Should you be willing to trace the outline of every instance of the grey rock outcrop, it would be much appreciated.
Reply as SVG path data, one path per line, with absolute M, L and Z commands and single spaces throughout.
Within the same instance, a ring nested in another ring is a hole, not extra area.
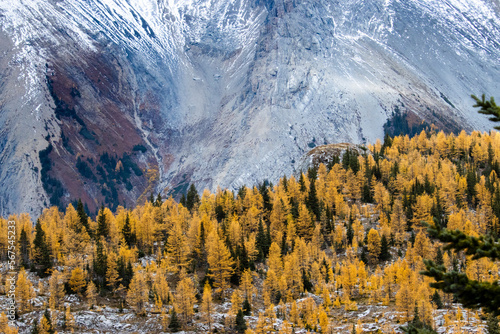
M 0 3 L 0 215 L 23 211 L 37 214 L 58 196 L 61 206 L 81 196 L 94 208 L 105 201 L 129 205 L 153 191 L 182 192 L 193 181 L 198 189 L 222 187 L 236 188 L 266 179 L 273 180 L 296 169 L 299 158 L 313 146 L 344 142 L 367 143 L 383 137 L 383 125 L 396 107 L 447 130 L 492 129 L 486 118 L 477 115 L 471 106 L 470 93 L 494 95 L 500 91 L 500 25 L 498 1 L 486 0 L 376 0 L 316 1 L 282 0 L 278 1 L 204 0 L 169 1 L 159 0 L 83 0 L 67 1 L 45 0 L 21 0 Z M 143 170 L 120 178 L 110 169 L 103 178 L 96 167 L 104 153 L 129 161 Z M 42 166 L 39 156 L 50 144 L 53 148 L 48 155 L 51 168 Z M 78 157 L 90 165 L 86 178 L 76 166 Z M 60 186 L 46 185 L 48 180 L 60 180 Z M 147 151 L 133 151 L 137 147 L 146 147 Z

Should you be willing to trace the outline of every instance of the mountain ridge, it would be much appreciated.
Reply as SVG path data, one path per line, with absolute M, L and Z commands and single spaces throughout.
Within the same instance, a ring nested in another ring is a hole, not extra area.
M 367 143 L 383 136 L 383 125 L 395 108 L 414 113 L 419 118 L 447 130 L 491 128 L 486 119 L 476 116 L 468 96 L 472 93 L 493 94 L 499 90 L 500 22 L 498 15 L 498 1 L 352 1 L 342 2 L 319 1 L 312 4 L 300 1 L 153 1 L 77 1 L 69 3 L 49 0 L 32 0 L 0 5 L 2 46 L 0 103 L 2 107 L 0 139 L 1 185 L 0 215 L 23 211 L 39 213 L 57 193 L 62 204 L 83 196 L 94 210 L 103 202 L 129 206 L 146 191 L 183 192 L 192 181 L 200 188 L 215 189 L 218 185 L 235 189 L 268 178 L 275 179 L 294 170 L 300 157 L 313 145 L 343 142 Z M 122 171 L 101 162 L 102 174 L 97 171 L 99 159 L 106 153 L 120 161 L 127 153 L 132 163 Z M 48 185 L 39 156 L 50 144 L 55 148 L 49 155 L 51 168 L 45 174 L 61 183 L 61 189 Z M 96 179 L 84 177 L 76 166 L 80 154 Z M 148 148 L 145 152 L 132 150 L 138 145 Z M 58 107 L 70 108 L 57 117 Z M 57 82 L 51 91 L 49 80 Z

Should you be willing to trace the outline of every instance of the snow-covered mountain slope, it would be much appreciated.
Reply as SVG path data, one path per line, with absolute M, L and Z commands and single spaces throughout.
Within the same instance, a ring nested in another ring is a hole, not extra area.
M 491 125 L 471 108 L 470 93 L 494 95 L 500 91 L 500 33 L 499 4 L 497 0 L 327 0 L 311 1 L 289 0 L 266 1 L 218 0 L 2 0 L 0 6 L 0 214 L 24 211 L 35 213 L 50 203 L 65 204 L 81 196 L 92 209 L 102 202 L 126 204 L 167 187 L 172 191 L 182 191 L 192 181 L 200 188 L 237 187 L 267 178 L 271 180 L 293 171 L 300 156 L 311 147 L 327 143 L 350 142 L 357 143 L 372 142 L 383 136 L 383 125 L 396 107 L 426 121 L 447 129 L 490 129 Z

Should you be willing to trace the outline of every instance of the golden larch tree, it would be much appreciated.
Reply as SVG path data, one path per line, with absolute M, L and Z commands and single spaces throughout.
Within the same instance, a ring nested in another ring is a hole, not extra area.
M 31 310 L 31 299 L 35 297 L 35 292 L 33 286 L 26 273 L 24 269 L 21 269 L 18 275 L 16 286 L 16 301 L 18 306 L 18 310 L 21 314 L 28 311 Z
M 6 314 L 3 311 L 0 315 L 0 332 L 3 334 L 17 334 L 18 332 L 17 328 L 9 326 L 9 321 Z
M 170 290 L 164 270 L 160 268 L 157 272 L 153 279 L 153 284 L 152 288 L 155 295 L 162 303 L 166 305 L 170 299 Z
M 71 271 L 71 276 L 68 283 L 71 289 L 75 292 L 79 294 L 81 294 L 86 285 L 85 274 L 83 270 L 79 267 L 75 268 Z
M 377 262 L 381 251 L 381 239 L 379 234 L 378 231 L 372 228 L 369 232 L 367 238 L 368 245 L 367 245 L 370 258 L 370 262 L 373 264 Z
M 183 230 L 181 222 L 175 222 L 167 240 L 167 258 L 169 265 L 169 270 L 177 274 L 181 269 L 186 268 L 189 264 L 189 256 L 190 250 L 189 246 L 187 242 L 187 238 Z
M 209 268 L 208 276 L 214 280 L 214 285 L 223 296 L 228 286 L 228 280 L 233 272 L 233 266 L 234 262 L 228 249 L 223 240 L 219 236 L 216 230 L 213 230 L 208 237 L 207 244 L 208 251 L 207 257 Z
M 50 308 L 54 310 L 60 306 L 65 294 L 64 287 L 64 275 L 56 270 L 52 274 L 49 280 L 49 291 L 50 295 L 49 300 L 49 304 Z
M 314 224 L 310 213 L 305 204 L 301 203 L 299 206 L 299 215 L 296 222 L 296 227 L 297 235 L 309 241 L 312 237 L 314 229 Z
M 141 270 L 137 269 L 134 273 L 134 275 L 130 283 L 129 288 L 127 294 L 127 303 L 135 310 L 136 314 L 144 314 L 146 305 L 149 299 L 149 289 L 146 283 L 145 274 Z
M 209 332 L 212 332 L 212 317 L 214 312 L 214 308 L 212 296 L 212 290 L 210 286 L 207 281 L 204 287 L 203 294 L 202 298 L 201 311 L 203 314 L 204 320 L 206 324 L 207 324 L 209 328 Z
M 65 315 L 65 323 L 64 325 L 66 330 L 73 332 L 74 330 L 75 325 L 75 321 L 74 317 L 71 312 L 71 311 L 69 304 L 66 308 Z
M 91 309 L 96 305 L 97 301 L 97 289 L 95 285 L 91 280 L 87 286 L 86 292 L 87 304 L 90 309 Z
M 194 305 L 196 301 L 196 290 L 193 282 L 191 278 L 187 277 L 182 271 L 181 273 L 182 279 L 178 282 L 175 297 L 175 310 L 181 317 L 184 325 L 189 321 L 194 313 Z
M 255 290 L 254 286 L 253 285 L 253 275 L 251 270 L 246 268 L 242 274 L 242 276 L 240 282 L 240 287 L 245 297 L 251 305 L 252 304 L 253 294 Z
M 115 252 L 111 251 L 109 252 L 108 253 L 107 261 L 106 280 L 107 286 L 111 288 L 114 294 L 115 289 L 120 282 L 122 278 L 119 278 L 117 261 L 117 256 Z

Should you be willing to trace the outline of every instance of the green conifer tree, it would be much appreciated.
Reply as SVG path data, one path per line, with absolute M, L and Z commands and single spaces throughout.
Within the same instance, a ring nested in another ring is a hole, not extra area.
M 488 312 L 498 315 L 500 314 L 500 286 L 497 281 L 493 283 L 470 280 L 465 273 L 459 271 L 458 265 L 454 267 L 449 273 L 443 265 L 437 265 L 434 261 L 428 260 L 423 260 L 427 269 L 420 274 L 432 277 L 436 280 L 431 286 L 446 293 L 452 293 L 457 301 L 463 304 L 464 307 L 475 308 L 482 307 Z M 448 244 L 442 249 L 447 250 L 463 251 L 467 255 L 472 255 L 473 259 L 477 259 L 487 257 L 492 260 L 496 260 L 500 259 L 500 242 L 491 235 L 484 235 L 477 237 L 470 236 L 458 230 L 441 229 L 438 223 L 433 226 L 428 226 L 428 231 L 431 236 L 436 238 Z
M 314 179 L 310 181 L 310 186 L 308 196 L 305 203 L 308 209 L 314 214 L 317 221 L 320 219 L 321 213 L 319 199 L 318 201 L 317 194 L 315 185 L 315 181 Z
M 476 101 L 476 104 L 472 107 L 478 107 L 480 108 L 479 113 L 491 116 L 493 116 L 488 119 L 493 122 L 500 122 L 500 106 L 497 106 L 493 97 L 491 97 L 489 101 L 485 99 L 485 95 L 483 94 L 481 99 L 478 98 L 474 95 L 470 96 Z M 496 126 L 495 129 L 500 130 L 500 126 Z
M 379 257 L 380 261 L 386 261 L 390 259 L 391 257 L 391 255 L 389 251 L 389 244 L 385 235 L 383 235 L 381 241 L 381 251 Z
M 256 240 L 256 245 L 259 252 L 258 258 L 261 260 L 265 259 L 268 253 L 270 245 L 267 234 L 264 230 L 262 220 L 259 220 L 259 224 L 258 229 Z
M 38 325 L 39 321 L 40 320 L 36 320 L 35 319 L 34 324 L 32 328 L 30 333 L 33 334 L 38 334 L 40 333 Z
M 127 213 L 126 219 L 124 225 L 122 229 L 122 234 L 124 238 L 127 245 L 128 246 L 130 247 L 135 244 L 135 234 L 132 233 L 129 214 Z
M 424 260 L 426 269 L 422 274 L 432 277 L 436 280 L 430 285 L 447 293 L 453 293 L 456 300 L 462 303 L 464 307 L 475 308 L 481 307 L 494 316 L 500 315 L 500 286 L 497 281 L 492 283 L 486 282 L 480 282 L 469 279 L 465 273 L 458 271 L 458 266 L 454 266 L 453 270 L 448 273 L 445 267 L 430 260 Z M 466 234 L 458 230 L 454 230 L 442 229 L 438 222 L 432 226 L 428 224 L 428 231 L 431 236 L 447 243 L 443 249 L 448 250 L 462 251 L 467 255 L 472 255 L 472 259 L 478 259 L 486 257 L 494 261 L 500 259 L 500 243 L 497 237 L 492 233 L 475 237 Z M 500 122 L 500 109 L 495 103 L 494 99 L 487 101 L 483 95 L 481 100 L 474 96 L 471 97 L 476 101 L 475 107 L 480 107 L 479 112 L 485 114 L 494 116 L 489 119 L 494 122 Z M 477 182 L 476 173 L 473 167 L 469 166 L 467 176 L 467 192 L 468 198 L 471 202 L 476 193 L 474 187 Z
M 196 188 L 194 184 L 191 184 L 186 196 L 186 208 L 191 211 L 195 206 L 195 205 L 199 204 L 200 200 L 197 189 Z
M 104 206 L 101 206 L 101 208 L 99 211 L 99 213 L 97 221 L 98 225 L 97 229 L 97 233 L 96 237 L 98 238 L 102 237 L 107 238 L 109 235 L 109 231 L 108 224 L 106 220 L 106 217 L 104 213 Z
M 33 244 L 34 248 L 33 257 L 33 263 L 37 272 L 40 277 L 45 277 L 49 275 L 49 269 L 52 268 L 52 263 L 50 255 L 50 249 L 47 242 L 46 243 L 45 233 L 42 228 L 41 224 L 38 219 L 35 228 L 35 238 Z
M 354 231 L 352 227 L 352 224 L 351 219 L 348 223 L 346 234 L 348 245 L 352 245 L 352 241 L 354 237 Z
M 154 204 L 155 204 L 156 207 L 161 207 L 163 203 L 163 201 L 162 197 L 160 193 L 158 193 L 157 197 Z
M 259 185 L 259 191 L 263 199 L 263 206 L 264 210 L 267 214 L 271 212 L 272 208 L 272 205 L 269 193 L 269 189 L 267 185 L 267 181 Z
M 439 291 L 435 291 L 431 298 L 431 301 L 435 304 L 438 309 L 442 309 L 443 308 L 443 304 L 440 296 L 438 292 Z
M 470 204 L 473 204 L 474 198 L 476 194 L 475 187 L 477 183 L 476 173 L 473 166 L 468 166 L 468 171 L 466 176 L 467 188 L 467 199 Z
M 435 261 L 437 265 L 444 265 L 443 255 L 442 252 L 441 247 L 437 247 L 437 249 Z
M 288 181 L 286 175 L 284 175 L 282 179 L 282 184 L 285 191 L 286 192 L 288 192 Z
M 24 268 L 28 268 L 30 265 L 30 260 L 29 256 L 30 250 L 30 243 L 28 239 L 27 234 L 24 228 L 23 228 L 20 234 L 19 243 L 20 257 L 21 263 L 20 263 Z
M 434 331 L 430 325 L 425 323 L 420 319 L 418 311 L 418 307 L 415 307 L 414 316 L 414 317 L 411 322 L 408 323 L 408 326 L 399 328 L 405 333 L 410 334 L 436 334 L 438 333 Z
M 96 244 L 96 251 L 94 259 L 94 270 L 95 278 L 97 285 L 101 288 L 105 286 L 106 273 L 107 269 L 107 255 L 104 251 L 103 244 L 102 246 L 101 240 L 98 240 Z
M 500 328 L 499 326 L 497 317 L 492 314 L 489 314 L 488 317 L 487 322 L 487 326 L 486 328 L 487 334 L 500 334 Z
M 174 307 L 171 312 L 169 327 L 169 329 L 173 332 L 179 332 L 181 328 L 181 325 L 176 312 Z
M 305 174 L 301 173 L 299 179 L 299 188 L 300 192 L 305 192 L 306 190 L 306 186 L 305 182 L 304 175 Z
M 83 204 L 81 200 L 82 199 L 79 199 L 77 205 L 77 212 L 79 219 L 80 223 L 80 227 L 81 226 L 85 227 L 86 230 L 89 235 L 91 235 L 91 233 L 88 222 L 88 216 L 86 212 Z M 81 228 L 77 228 L 77 232 L 81 232 Z
M 244 316 L 243 312 L 240 308 L 236 316 L 236 321 L 235 319 L 236 324 L 235 329 L 237 333 L 239 333 L 243 334 L 247 330 L 247 326 Z
M 249 316 L 251 315 L 251 306 L 247 297 L 245 297 L 245 298 L 242 309 L 244 315 Z

